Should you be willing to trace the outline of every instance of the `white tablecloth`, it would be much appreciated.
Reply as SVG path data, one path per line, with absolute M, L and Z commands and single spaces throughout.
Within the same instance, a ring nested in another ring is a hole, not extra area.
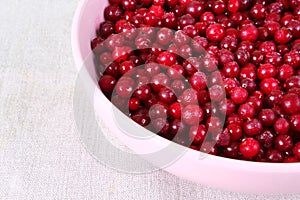
M 271 197 L 239 194 L 212 189 L 180 179 L 163 171 L 141 175 L 124 174 L 107 168 L 100 164 L 84 149 L 75 132 L 75 126 L 72 113 L 72 99 L 76 75 L 71 51 L 70 38 L 71 22 L 78 0 L 13 0 L 7 1 L 1 0 L 0 15 L 0 56 L 1 60 L 0 69 L 0 199 L 144 199 L 221 199 L 290 200 L 300 200 L 300 195 L 288 195 Z

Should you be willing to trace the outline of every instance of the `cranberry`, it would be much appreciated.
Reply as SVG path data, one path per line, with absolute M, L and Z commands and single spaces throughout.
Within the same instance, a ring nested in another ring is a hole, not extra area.
M 240 6 L 240 1 L 238 0 L 229 0 L 227 4 L 227 7 L 228 11 L 233 12 L 231 13 L 236 12 L 239 10 Z
M 276 162 L 274 163 L 282 162 L 284 158 L 283 154 L 279 150 L 273 149 L 269 149 L 267 152 L 267 160 L 270 162 Z
M 298 52 L 294 51 L 290 51 L 290 52 L 284 55 L 284 63 L 287 64 L 291 65 L 294 69 L 296 69 L 300 68 L 300 54 Z
M 238 110 L 238 113 L 241 118 L 244 119 L 249 119 L 254 117 L 255 113 L 255 107 L 253 105 L 246 103 L 241 105 L 240 106 Z
M 120 7 L 116 5 L 109 5 L 109 6 L 105 8 L 104 12 L 104 16 L 106 20 L 110 21 L 115 22 L 121 19 L 121 18 L 123 14 L 122 9 L 118 8 Z
M 188 43 L 189 41 L 189 37 L 181 30 L 177 31 L 176 31 L 174 36 L 173 41 L 176 45 L 177 46 L 182 46 Z
M 263 129 L 261 121 L 257 119 L 251 119 L 243 123 L 243 129 L 246 134 L 250 136 L 254 136 L 259 134 Z
M 175 119 L 180 119 L 181 117 L 181 112 L 182 108 L 180 103 L 178 102 L 176 102 L 172 104 L 169 106 L 169 111 L 168 111 L 170 116 Z
M 282 28 L 278 30 L 275 33 L 274 37 L 275 41 L 279 44 L 285 44 L 289 42 L 292 38 L 293 37 L 291 32 L 286 28 Z
M 195 73 L 191 76 L 190 81 L 189 79 L 192 88 L 196 90 L 196 91 L 205 89 L 206 87 L 207 79 L 206 75 L 202 72 L 197 72 Z
M 250 60 L 250 53 L 246 50 L 240 49 L 236 51 L 235 54 L 236 59 L 239 65 L 243 66 L 243 65 L 247 64 Z
M 134 80 L 128 77 L 128 78 L 125 79 L 125 78 L 119 80 L 116 85 L 116 92 L 120 97 L 127 98 L 131 96 L 133 92 L 134 88 Z
M 284 85 L 285 89 L 298 88 L 300 88 L 300 76 L 292 76 L 290 77 L 286 80 Z
M 178 18 L 178 29 L 182 30 L 185 26 L 192 25 L 195 23 L 195 19 L 189 14 L 185 14 L 187 15 L 184 15 Z
M 243 40 L 247 40 L 253 42 L 255 42 L 257 40 L 259 33 L 258 34 L 258 29 L 253 25 L 246 25 L 248 26 L 243 26 L 240 31 L 239 36 L 240 39 Z
M 225 91 L 223 87 L 219 85 L 213 85 L 213 86 L 209 88 L 209 92 L 211 100 L 214 101 L 219 102 L 223 100 L 224 98 L 225 100 Z
M 133 62 L 131 61 L 125 61 L 119 65 L 119 70 L 121 74 L 125 74 L 129 72 L 131 70 L 135 68 L 135 66 Z
M 208 40 L 205 38 L 200 36 L 196 36 L 196 38 L 195 36 L 191 42 L 191 47 L 192 47 L 194 52 L 199 53 L 203 53 L 204 49 L 206 49 L 208 46 Z
M 177 23 L 177 19 L 174 13 L 172 12 L 168 12 L 170 13 L 165 13 L 162 18 L 163 22 L 163 25 L 168 28 L 172 29 L 176 27 Z
M 208 23 L 213 23 L 215 20 L 215 15 L 211 12 L 205 12 L 201 15 L 200 20 L 200 21 Z
M 279 88 L 279 81 L 277 79 L 273 78 L 266 78 L 262 80 L 260 84 L 261 91 L 265 94 L 269 94 L 270 92 L 274 90 L 278 90 Z
M 292 138 L 288 135 L 278 135 L 275 140 L 275 145 L 276 149 L 277 149 L 283 152 L 291 150 L 293 147 L 293 142 Z
M 203 119 L 204 115 L 204 113 L 202 109 L 197 105 L 190 104 L 192 105 L 187 105 L 187 106 L 183 108 L 182 113 L 182 118 L 185 123 L 189 125 L 199 124 Z
M 180 100 L 182 104 L 187 105 L 192 104 L 196 104 L 198 102 L 197 95 L 197 91 L 193 90 L 195 89 L 190 88 L 188 89 L 186 89 L 179 98 L 179 100 Z
M 274 132 L 270 130 L 264 130 L 263 132 L 259 134 L 255 137 L 262 146 L 266 148 L 269 148 L 274 144 L 275 136 Z
M 154 91 L 159 92 L 161 88 L 166 87 L 169 85 L 169 80 L 168 76 L 163 73 L 160 73 L 154 76 L 153 77 L 151 81 L 151 87 Z
M 262 64 L 264 61 L 264 56 L 261 51 L 254 50 L 256 51 L 253 51 L 251 56 L 251 60 L 253 64 L 258 65 Z
M 290 128 L 290 124 L 288 120 L 284 118 L 280 118 L 275 122 L 274 126 L 274 130 L 275 128 L 276 133 L 282 135 L 287 134 Z
M 266 78 L 274 77 L 277 74 L 275 66 L 271 64 L 262 64 L 257 70 L 257 75 L 260 80 L 262 80 Z
M 244 157 L 248 158 L 252 158 L 257 155 L 260 149 L 260 145 L 259 145 L 258 141 L 252 138 L 248 138 L 246 139 L 241 143 L 239 148 L 240 150 L 240 151 Z
M 238 76 L 239 72 L 240 71 L 239 66 L 236 62 L 232 61 L 233 62 L 230 62 L 224 65 L 226 66 L 223 67 L 224 75 L 227 77 L 234 78 Z
M 184 90 L 185 91 L 187 87 L 186 81 L 185 83 L 183 80 L 174 80 L 171 84 L 170 88 L 177 94 L 182 94 Z
M 291 127 L 292 130 L 299 133 L 300 131 L 300 114 L 295 114 L 290 117 Z
M 266 13 L 266 9 L 264 5 L 260 4 L 257 4 L 253 6 L 250 12 L 252 17 L 255 19 L 263 19 L 265 17 Z
M 205 126 L 201 124 L 202 125 L 195 125 L 190 128 L 189 132 L 189 136 L 192 142 L 196 144 L 199 144 L 203 142 L 206 136 L 207 132 L 206 128 Z
M 300 111 L 300 101 L 299 96 L 293 93 L 289 93 L 285 95 L 284 95 L 281 101 L 281 107 L 285 113 L 286 112 L 288 114 L 294 114 Z
M 300 20 L 291 20 L 291 21 L 287 26 L 287 28 L 291 31 L 294 38 L 300 38 Z
M 181 79 L 185 74 L 185 72 L 183 66 L 176 64 L 174 65 L 169 68 L 168 69 L 168 75 L 170 78 L 175 80 L 176 79 Z
M 297 159 L 300 159 L 300 142 L 299 142 L 297 143 L 296 143 L 293 149 L 293 153 Z
M 231 36 L 228 36 L 224 37 L 220 44 L 220 47 L 224 49 L 229 49 L 227 50 L 233 51 L 237 49 L 238 42 L 237 39 Z
M 235 102 L 234 103 L 238 104 L 242 104 L 243 103 L 247 100 L 248 94 L 247 90 L 241 87 L 237 87 L 233 89 L 232 90 L 230 95 L 231 99 Z
M 175 93 L 171 90 L 167 88 L 162 88 L 159 93 L 159 97 L 162 102 L 169 104 L 173 103 L 177 99 Z
M 238 116 L 240 115 L 236 114 L 232 113 L 234 114 L 229 115 L 227 119 L 226 120 L 226 124 L 228 125 L 232 124 L 236 124 L 242 126 L 243 122 L 243 120 Z
M 242 79 L 241 82 L 241 87 L 245 88 L 246 89 L 248 93 L 252 93 L 253 92 L 257 89 L 257 85 L 256 84 L 252 79 L 249 79 L 245 78 L 247 79 Z
M 116 80 L 113 76 L 107 75 L 105 75 L 100 78 L 99 85 L 101 89 L 104 93 L 111 93 L 113 90 L 116 84 Z
M 262 123 L 265 126 L 271 126 L 275 123 L 276 117 L 276 116 L 273 110 L 271 109 L 262 109 L 259 114 L 258 117 L 258 118 Z
M 239 144 L 238 142 L 234 142 L 230 144 L 224 148 L 224 154 L 226 157 L 233 158 L 237 158 L 239 155 Z
M 203 5 L 198 1 L 190 1 L 186 7 L 186 14 L 190 14 L 193 18 L 199 18 L 202 13 L 203 13 L 204 9 Z
M 157 59 L 158 63 L 162 65 L 171 66 L 175 64 L 176 64 L 176 57 L 178 57 L 174 54 L 167 52 L 162 52 L 158 57 Z
M 219 14 L 221 14 L 225 12 L 226 8 L 226 3 L 224 1 L 218 0 L 216 2 L 215 0 L 212 6 L 212 9 L 214 13 Z
M 213 42 L 218 42 L 222 40 L 223 39 L 225 35 L 225 31 L 224 26 L 223 28 L 221 24 L 216 24 L 218 23 L 214 24 L 209 25 L 209 26 L 206 31 L 206 35 L 209 40 Z

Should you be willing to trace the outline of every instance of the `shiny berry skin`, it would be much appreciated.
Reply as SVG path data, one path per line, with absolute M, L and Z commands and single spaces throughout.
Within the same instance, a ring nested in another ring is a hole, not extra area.
M 282 152 L 276 149 L 269 149 L 267 152 L 267 153 L 266 157 L 269 162 L 271 162 L 278 163 L 283 161 L 284 157 Z
M 293 37 L 291 31 L 290 31 L 286 28 L 282 28 L 278 30 L 275 33 L 274 38 L 278 45 L 279 44 L 287 44 L 292 38 Z
M 177 23 L 177 19 L 174 13 L 172 12 L 168 12 L 170 13 L 165 13 L 162 18 L 163 22 L 163 25 L 168 28 L 172 29 L 176 27 Z
M 167 75 L 163 73 L 160 73 L 152 77 L 151 83 L 151 87 L 153 91 L 159 92 L 161 88 L 166 87 L 169 85 L 170 81 Z
M 136 98 L 130 98 L 128 105 L 129 110 L 133 111 L 137 110 L 140 106 L 140 101 Z
M 240 71 L 239 64 L 238 66 L 237 62 L 233 61 L 232 62 L 226 63 L 224 67 L 223 66 L 223 71 L 225 76 L 230 78 L 234 78 L 238 76 Z
M 240 7 L 240 0 L 229 0 L 227 3 L 227 8 L 229 12 L 233 13 L 238 11 Z
M 233 51 L 237 49 L 238 42 L 237 38 L 236 38 L 232 36 L 225 36 L 221 42 L 220 45 L 221 48 L 231 50 L 229 51 Z
M 300 114 L 295 114 L 290 117 L 291 127 L 292 130 L 298 133 L 300 133 Z
M 260 134 L 263 129 L 263 127 L 261 121 L 257 119 L 251 119 L 244 122 L 243 127 L 244 132 L 248 135 L 250 136 L 254 136 Z
M 263 64 L 258 68 L 257 73 L 259 79 L 262 80 L 266 78 L 274 77 L 277 73 L 275 66 L 271 64 Z
M 181 117 L 181 113 L 182 107 L 180 103 L 178 102 L 176 102 L 172 104 L 169 106 L 168 112 L 171 117 L 175 119 L 180 119 Z
M 189 81 L 191 85 L 192 88 L 197 91 L 200 90 L 202 90 L 206 88 L 207 79 L 206 75 L 202 72 L 197 72 L 195 73 L 191 76 L 191 77 Z
M 248 41 L 255 42 L 257 39 L 259 35 L 258 29 L 253 25 L 246 25 L 248 26 L 244 26 L 240 29 L 239 38 L 243 41 Z
M 185 74 L 185 72 L 183 66 L 176 64 L 168 68 L 168 75 L 171 79 L 175 80 L 176 79 L 182 79 Z
M 119 65 L 119 69 L 120 73 L 124 75 L 125 74 L 129 72 L 131 70 L 135 68 L 135 66 L 133 62 L 131 61 L 125 61 Z
M 194 104 L 196 104 L 198 102 L 197 95 L 197 91 L 191 88 L 185 90 L 184 91 L 180 97 L 179 98 L 180 102 L 185 105 Z
M 151 88 L 147 85 L 143 85 L 141 86 L 135 90 L 134 94 L 136 98 L 142 101 L 147 100 L 149 100 L 151 97 Z
M 264 130 L 264 131 L 257 135 L 255 137 L 262 147 L 268 148 L 272 147 L 273 143 L 274 145 L 275 136 L 274 132 L 270 130 Z
M 205 138 L 207 133 L 207 129 L 206 129 L 205 125 L 201 125 L 203 124 L 199 125 L 195 125 L 190 128 L 189 133 L 189 137 L 191 141 L 195 144 L 199 144 L 203 142 Z
M 257 140 L 256 140 L 252 138 L 246 138 L 240 145 L 239 149 L 240 149 L 241 154 L 245 157 L 250 159 L 257 155 L 260 150 L 260 146 Z
M 262 19 L 264 18 L 266 14 L 266 10 L 264 5 L 260 4 L 255 4 L 252 8 L 250 12 L 251 16 L 255 19 Z
M 291 150 L 293 147 L 293 141 L 291 137 L 292 136 L 286 135 L 278 135 L 275 139 L 275 145 L 276 149 L 277 149 L 283 152 Z
M 285 113 L 290 114 L 294 114 L 300 111 L 300 99 L 297 94 L 291 93 L 287 93 L 289 94 L 284 95 L 280 103 L 281 107 Z
M 250 58 L 250 54 L 247 50 L 239 49 L 235 52 L 235 54 L 236 60 L 240 66 L 243 66 L 249 62 L 251 57 Z
M 263 126 L 271 126 L 275 123 L 276 119 L 276 116 L 273 110 L 271 109 L 262 109 L 259 114 L 258 117 L 258 119 L 262 122 Z
M 290 124 L 288 120 L 284 118 L 280 118 L 275 122 L 274 127 L 274 128 L 277 134 L 282 135 L 287 134 L 290 129 Z
M 273 78 L 266 78 L 262 80 L 260 84 L 261 91 L 265 94 L 269 94 L 271 91 L 275 90 L 279 90 L 279 81 L 277 79 Z
M 238 104 L 242 104 L 243 103 L 247 100 L 248 94 L 247 90 L 241 87 L 237 87 L 233 89 L 232 88 L 230 95 L 230 96 L 234 103 Z
M 177 23 L 178 21 L 178 29 L 182 30 L 185 26 L 191 25 L 195 24 L 195 19 L 189 14 L 185 14 L 187 15 L 184 15 L 178 18 Z
M 204 6 L 198 1 L 190 1 L 188 5 L 186 7 L 186 14 L 190 14 L 192 17 L 196 19 L 199 18 L 204 11 Z
M 183 122 L 189 125 L 193 125 L 198 124 L 203 120 L 204 114 L 203 110 L 197 105 L 190 104 L 192 105 L 187 105 L 187 106 L 183 108 L 182 113 L 182 118 Z
M 160 18 L 164 15 L 164 9 L 159 5 L 153 5 L 149 8 L 149 12 L 153 13 L 154 15 Z
M 248 103 L 247 103 L 240 105 L 240 106 L 238 110 L 238 113 L 242 120 L 243 119 L 249 119 L 254 117 L 255 113 L 255 107 L 252 105 Z
M 226 98 L 225 89 L 220 85 L 213 85 L 213 86 L 209 88 L 209 92 L 211 100 L 217 102 L 219 102 L 225 99 Z
M 128 77 L 127 79 L 123 78 L 118 81 L 116 85 L 116 89 L 115 89 L 117 94 L 121 97 L 126 98 L 130 97 L 132 95 L 134 88 L 134 80 Z
M 106 7 L 104 11 L 104 16 L 106 20 L 110 21 L 115 22 L 121 19 L 122 15 L 123 15 L 123 11 L 122 10 L 119 6 L 115 5 L 111 5 L 107 7 Z
M 167 88 L 162 88 L 159 93 L 158 95 L 161 101 L 167 104 L 170 104 L 177 100 L 175 93 L 171 90 Z
M 101 89 L 104 93 L 111 93 L 113 90 L 116 84 L 116 80 L 113 76 L 107 75 L 105 75 L 101 77 L 99 81 L 99 85 Z
M 240 125 L 233 123 L 231 125 L 230 123 L 227 127 L 228 131 L 230 134 L 231 139 L 232 141 L 236 141 L 240 139 L 242 137 L 243 133 L 242 127 Z
M 300 56 L 299 52 L 293 51 L 292 51 L 288 52 L 288 53 L 284 55 L 284 63 L 290 65 L 295 69 L 299 69 L 300 67 Z
M 296 158 L 300 160 L 300 142 L 296 143 L 293 149 L 293 154 L 294 154 Z
M 167 52 L 162 52 L 157 58 L 158 63 L 162 65 L 171 66 L 175 64 L 176 64 L 176 57 L 178 57 L 174 54 Z
M 122 0 L 122 6 L 124 10 L 130 11 L 134 11 L 136 8 L 137 4 L 137 0 Z
M 213 42 L 217 42 L 221 41 L 224 37 L 225 35 L 225 31 L 224 27 L 220 24 L 216 23 L 217 24 L 213 24 L 209 25 L 206 31 L 206 36 L 209 40 Z
M 225 12 L 226 10 L 226 4 L 225 2 L 220 0 L 215 0 L 217 1 L 213 1 L 212 9 L 214 13 L 219 14 L 221 14 Z
M 277 75 L 279 80 L 284 82 L 285 81 L 289 78 L 295 74 L 295 71 L 292 66 L 285 64 L 281 65 L 278 69 L 278 73 Z

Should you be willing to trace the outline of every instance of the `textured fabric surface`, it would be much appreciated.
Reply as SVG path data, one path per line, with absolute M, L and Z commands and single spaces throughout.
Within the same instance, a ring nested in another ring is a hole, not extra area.
M 7 1 L 1 0 L 0 15 L 0 39 L 1 43 L 0 54 L 1 61 L 0 68 L 0 199 L 155 199 L 218 199 L 291 200 L 300 200 L 300 195 L 270 196 L 260 196 L 239 194 L 212 189 L 183 180 L 162 171 L 149 174 L 139 175 L 124 174 L 105 167 L 97 162 L 83 147 L 76 134 L 72 111 L 72 99 L 76 74 L 73 61 L 70 42 L 70 31 L 72 19 L 78 0 L 13 0 Z

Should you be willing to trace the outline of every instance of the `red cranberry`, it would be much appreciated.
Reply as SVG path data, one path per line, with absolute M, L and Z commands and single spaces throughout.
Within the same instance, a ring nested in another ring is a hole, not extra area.
M 233 13 L 238 11 L 240 7 L 240 1 L 238 0 L 229 0 L 227 4 L 227 7 L 228 11 Z
M 262 64 L 257 70 L 257 75 L 260 80 L 262 80 L 266 78 L 274 77 L 277 74 L 275 66 L 271 64 Z
M 262 108 L 263 105 L 262 100 L 257 97 L 253 96 L 251 96 L 247 99 L 246 103 L 248 103 L 254 106 L 256 112 L 259 112 Z
M 261 51 L 254 50 L 256 51 L 253 51 L 251 56 L 251 60 L 253 64 L 258 65 L 262 64 L 264 61 L 264 56 Z
M 291 127 L 292 130 L 299 133 L 300 131 L 300 114 L 295 114 L 290 117 Z
M 191 85 L 192 88 L 197 91 L 200 90 L 202 90 L 206 88 L 207 79 L 206 75 L 202 72 L 197 72 L 195 73 L 191 76 L 191 77 L 189 81 Z
M 156 75 L 152 78 L 151 83 L 151 87 L 154 91 L 159 92 L 161 88 L 166 87 L 169 85 L 169 80 L 168 76 L 163 73 L 161 73 Z
M 253 105 L 246 103 L 241 105 L 240 106 L 238 110 L 238 113 L 241 118 L 244 119 L 249 119 L 254 117 L 255 113 L 255 107 Z
M 258 141 L 252 138 L 248 138 L 244 140 L 240 145 L 240 151 L 244 157 L 249 158 L 251 158 L 257 155 L 260 149 L 260 145 L 259 145 Z
M 264 5 L 260 4 L 257 4 L 253 6 L 250 12 L 252 17 L 255 19 L 262 19 L 264 18 L 266 14 L 266 10 Z
M 200 36 L 196 36 L 196 38 L 195 36 L 191 42 L 191 47 L 192 47 L 194 52 L 199 53 L 203 53 L 204 49 L 206 49 L 208 46 L 208 40 L 205 38 Z
M 296 143 L 293 149 L 293 153 L 297 159 L 300 159 L 300 142 L 299 142 L 297 143 Z
M 162 52 L 158 57 L 157 59 L 158 63 L 162 65 L 171 66 L 175 64 L 176 64 L 176 57 L 178 57 L 174 54 L 167 52 Z
M 285 44 L 289 42 L 290 42 L 290 41 L 292 38 L 293 37 L 291 32 L 286 28 L 282 28 L 278 30 L 275 33 L 274 37 L 275 41 L 279 44 Z
M 137 4 L 137 0 L 122 0 L 122 6 L 124 10 L 130 11 L 134 11 L 136 8 Z
M 175 93 L 171 90 L 167 88 L 162 88 L 159 93 L 159 97 L 162 102 L 169 104 L 173 103 L 177 99 Z
M 200 17 L 200 16 L 204 11 L 204 6 L 198 1 L 190 1 L 186 7 L 186 14 L 190 14 L 192 17 L 196 19 Z
M 133 111 L 137 110 L 140 106 L 140 101 L 136 98 L 130 98 L 128 105 L 129 109 L 129 110 Z
M 290 128 L 290 124 L 288 120 L 284 118 L 280 118 L 275 122 L 274 126 L 274 130 L 275 128 L 276 133 L 282 135 L 287 134 Z
M 300 68 L 300 54 L 298 52 L 294 51 L 290 51 L 290 52 L 284 55 L 284 63 L 287 64 L 291 65 L 294 69 L 296 69 Z
M 185 14 L 187 15 L 184 15 L 178 18 L 178 29 L 182 30 L 185 26 L 191 25 L 195 24 L 195 19 L 189 14 Z
M 121 74 L 125 74 L 129 72 L 131 70 L 135 68 L 135 66 L 133 62 L 131 61 L 126 61 L 124 62 L 119 65 L 119 70 Z
M 183 80 L 174 80 L 171 84 L 170 88 L 177 94 L 182 94 L 184 90 L 185 91 L 187 87 L 186 81 L 185 83 Z
M 238 104 L 242 104 L 243 103 L 247 100 L 248 94 L 247 90 L 241 87 L 237 87 L 233 89 L 232 88 L 230 95 L 231 99 L 235 102 L 234 103 Z
M 283 152 L 291 150 L 293 147 L 293 142 L 292 138 L 288 135 L 278 135 L 275 139 L 275 145 L 276 149 L 277 149 Z
M 104 12 L 104 16 L 106 20 L 110 21 L 115 22 L 121 19 L 121 18 L 123 14 L 122 9 L 118 8 L 120 7 L 116 5 L 109 5 L 109 6 L 105 8 Z
M 199 144 L 203 142 L 206 136 L 207 132 L 206 128 L 205 126 L 201 124 L 202 125 L 195 125 L 190 128 L 189 132 L 189 136 L 192 142 L 196 144 Z
M 195 89 L 190 88 L 188 89 L 186 89 L 179 98 L 179 100 L 180 100 L 182 104 L 187 105 L 192 104 L 196 104 L 198 102 L 197 95 L 197 91 L 193 90 Z
M 299 96 L 293 93 L 289 93 L 285 95 L 284 95 L 281 101 L 281 107 L 285 113 L 290 114 L 294 114 L 300 111 L 300 101 Z
M 226 66 L 223 67 L 224 75 L 227 77 L 234 78 L 238 76 L 240 69 L 239 70 L 239 66 L 236 62 L 232 61 L 234 62 L 230 62 L 224 65 Z
M 246 134 L 250 136 L 254 136 L 260 134 L 263 129 L 261 121 L 257 119 L 251 119 L 243 123 L 243 129 Z
M 275 90 L 279 90 L 279 81 L 277 79 L 273 78 L 265 78 L 267 79 L 263 79 L 260 84 L 261 91 L 265 94 L 269 94 L 271 91 Z
M 248 26 L 243 26 L 240 31 L 239 36 L 240 39 L 244 41 L 245 40 L 252 41 L 250 42 L 255 42 L 257 40 L 259 33 L 258 34 L 258 29 L 253 25 L 246 25 Z
M 233 123 L 231 125 L 230 123 L 227 127 L 228 131 L 229 132 L 231 136 L 231 140 L 233 141 L 237 141 L 238 140 L 242 137 L 243 133 L 242 128 L 240 125 Z
M 99 85 L 101 89 L 104 93 L 111 93 L 113 90 L 116 84 L 116 80 L 113 76 L 107 75 L 105 75 L 100 78 Z
M 176 102 L 174 103 L 169 106 L 169 110 L 168 112 L 170 116 L 171 117 L 175 119 L 180 119 L 181 117 L 181 112 L 182 108 L 180 103 Z
M 226 8 L 226 3 L 224 1 L 218 0 L 216 2 L 215 0 L 212 6 L 212 9 L 214 13 L 219 14 L 221 14 L 225 12 Z
M 292 76 L 290 77 L 285 81 L 284 85 L 285 89 L 298 88 L 300 88 L 300 76 Z
M 278 163 L 283 161 L 284 157 L 282 153 L 283 152 L 278 151 L 280 150 L 273 149 L 269 149 L 267 152 L 267 160 L 270 162 Z
M 204 115 L 204 113 L 202 109 L 197 105 L 190 104 L 192 105 L 187 105 L 182 111 L 182 118 L 185 123 L 189 125 L 199 124 L 203 119 Z
M 276 117 L 276 116 L 273 110 L 271 109 L 262 109 L 259 114 L 258 117 L 258 118 L 262 123 L 265 126 L 271 126 L 275 123 Z
M 230 114 L 226 120 L 226 124 L 228 125 L 232 124 L 236 124 L 242 126 L 243 122 L 243 121 L 239 116 L 238 114 L 231 114 L 231 116 Z
M 225 31 L 224 26 L 223 28 L 221 24 L 216 24 L 218 23 L 214 24 L 209 25 L 209 26 L 206 31 L 206 36 L 209 40 L 213 42 L 217 42 L 221 41 L 224 37 L 225 35 Z
M 255 137 L 262 146 L 266 148 L 270 148 L 274 143 L 275 137 L 275 133 L 274 135 L 273 131 L 269 130 L 264 130 L 263 132 L 259 134 Z
M 128 78 L 125 79 L 125 78 L 119 80 L 116 85 L 116 92 L 120 97 L 127 98 L 131 96 L 133 92 L 134 86 L 134 80 L 128 77 Z

